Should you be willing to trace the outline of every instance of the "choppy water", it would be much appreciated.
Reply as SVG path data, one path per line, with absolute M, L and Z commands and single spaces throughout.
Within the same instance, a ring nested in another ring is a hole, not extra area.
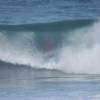
M 100 80 L 100 60 L 99 62 L 100 56 L 100 22 L 99 18 L 100 14 L 100 0 L 14 0 L 1 0 L 0 3 L 0 99 L 3 100 L 34 100 L 67 100 L 65 99 L 72 100 L 100 100 L 100 84 L 99 86 Z

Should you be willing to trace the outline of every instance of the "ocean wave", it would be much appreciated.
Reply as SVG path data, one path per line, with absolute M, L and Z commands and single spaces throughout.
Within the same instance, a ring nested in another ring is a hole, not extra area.
M 5 26 L 1 25 L 0 28 L 0 60 L 10 63 L 15 64 L 30 66 L 34 68 L 36 68 L 55 69 L 63 71 L 67 73 L 77 73 L 96 74 L 100 74 L 99 65 L 100 67 L 100 61 L 99 63 L 100 55 L 100 34 L 99 36 L 100 31 L 99 26 L 100 28 L 100 21 L 83 20 L 77 20 L 75 21 L 70 21 L 50 23 L 30 25 L 7 25 Z M 42 49 L 43 48 L 48 48 L 47 44 L 48 46 L 49 44 L 49 48 L 54 48 L 42 53 L 41 48 L 37 48 L 37 45 L 40 45 Z M 48 44 L 45 40 L 46 39 L 55 42 L 57 42 L 58 46 L 57 49 L 54 43 L 51 44 L 55 46 L 51 46 L 50 41 Z M 42 46 L 45 44 L 44 42 L 42 45 L 40 40 L 42 40 L 46 42 L 46 46 Z

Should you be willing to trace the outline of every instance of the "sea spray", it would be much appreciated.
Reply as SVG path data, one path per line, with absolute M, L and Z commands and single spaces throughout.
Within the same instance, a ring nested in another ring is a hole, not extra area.
M 63 23 L 65 22 L 49 23 L 47 25 L 43 24 L 37 25 L 35 27 L 35 25 L 15 26 L 2 26 L 0 29 L 1 29 L 0 36 L 0 60 L 4 61 L 5 62 L 16 64 L 21 64 L 26 65 L 32 67 L 38 68 L 53 69 L 61 70 L 67 73 L 79 73 L 94 74 L 98 74 L 100 73 L 99 68 L 100 64 L 99 62 L 100 56 L 99 58 L 100 52 L 99 54 L 100 48 L 100 34 L 99 36 L 100 31 L 99 26 L 100 26 L 100 22 L 98 21 L 91 21 L 85 20 L 87 21 L 80 20 L 78 21 L 70 21 Z M 45 41 L 44 39 L 47 38 L 43 36 L 51 37 L 50 38 L 51 42 L 52 40 L 53 45 L 51 49 L 47 51 L 47 47 L 49 46 L 45 46 L 44 42 L 41 45 L 41 41 Z M 64 26 L 60 28 L 61 25 L 63 25 Z M 12 27 L 13 29 L 13 30 L 11 29 Z M 37 47 L 41 46 L 40 47 L 40 48 Z M 54 28 L 55 25 L 55 30 Z M 33 30 L 32 28 L 33 26 Z
M 72 29 L 71 36 L 67 37 L 66 35 L 67 38 L 64 42 L 64 44 L 60 52 L 58 64 L 63 71 L 70 73 L 80 73 L 95 74 L 99 74 L 100 72 L 100 60 L 99 62 L 100 56 L 100 31 L 99 26 L 100 28 L 100 23 L 99 21 L 95 23 L 91 26 L 86 27 L 79 29 L 74 30 L 74 32 Z M 67 46 L 66 44 L 66 40 L 67 40 L 69 44 Z

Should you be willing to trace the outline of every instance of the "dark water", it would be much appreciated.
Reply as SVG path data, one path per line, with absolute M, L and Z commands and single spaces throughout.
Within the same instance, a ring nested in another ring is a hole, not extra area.
M 100 98 L 100 60 L 99 62 L 100 56 L 100 23 L 99 19 L 100 13 L 100 0 L 5 0 L 1 0 L 0 3 L 0 100 L 42 100 L 99 100 Z

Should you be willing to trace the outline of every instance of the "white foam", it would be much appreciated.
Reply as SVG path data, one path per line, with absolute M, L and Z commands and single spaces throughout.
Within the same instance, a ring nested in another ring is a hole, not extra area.
M 10 41 L 5 34 L 3 33 L 5 32 L 1 33 L 0 34 L 0 58 L 1 60 L 15 64 L 23 64 L 34 66 L 39 65 L 39 64 L 41 57 L 39 54 L 35 49 L 34 43 L 31 43 L 34 42 L 34 33 L 28 32 L 29 33 L 25 32 L 17 33 L 17 36 L 13 37 L 13 39 L 12 41 L 10 37 Z M 31 40 L 32 42 L 30 42 Z
M 69 36 L 67 32 L 64 37 L 63 46 L 58 49 L 56 52 L 56 50 L 52 52 L 49 54 L 48 53 L 44 55 L 44 54 L 41 53 L 36 49 L 34 41 L 35 35 L 33 32 L 20 32 L 14 37 L 13 35 L 13 39 L 7 37 L 6 32 L 1 32 L 0 35 L 0 59 L 4 61 L 16 64 L 16 63 L 20 64 L 29 65 L 33 67 L 41 68 L 54 69 L 58 69 L 68 73 L 79 73 L 96 74 L 100 74 L 100 60 L 99 62 L 100 56 L 100 21 L 96 22 L 92 25 L 91 26 L 78 29 L 70 31 Z M 47 56 L 49 55 L 54 55 L 51 57 Z
M 70 45 L 66 45 L 65 42 L 67 41 L 64 41 L 64 45 L 59 54 L 59 59 L 58 64 L 60 69 L 66 72 L 71 73 L 81 73 L 96 74 L 100 74 L 100 60 L 99 62 L 100 58 L 100 22 L 96 22 L 95 24 L 89 27 L 79 29 L 72 31 L 71 36 L 70 38 L 69 36 L 69 40 L 71 43 Z

